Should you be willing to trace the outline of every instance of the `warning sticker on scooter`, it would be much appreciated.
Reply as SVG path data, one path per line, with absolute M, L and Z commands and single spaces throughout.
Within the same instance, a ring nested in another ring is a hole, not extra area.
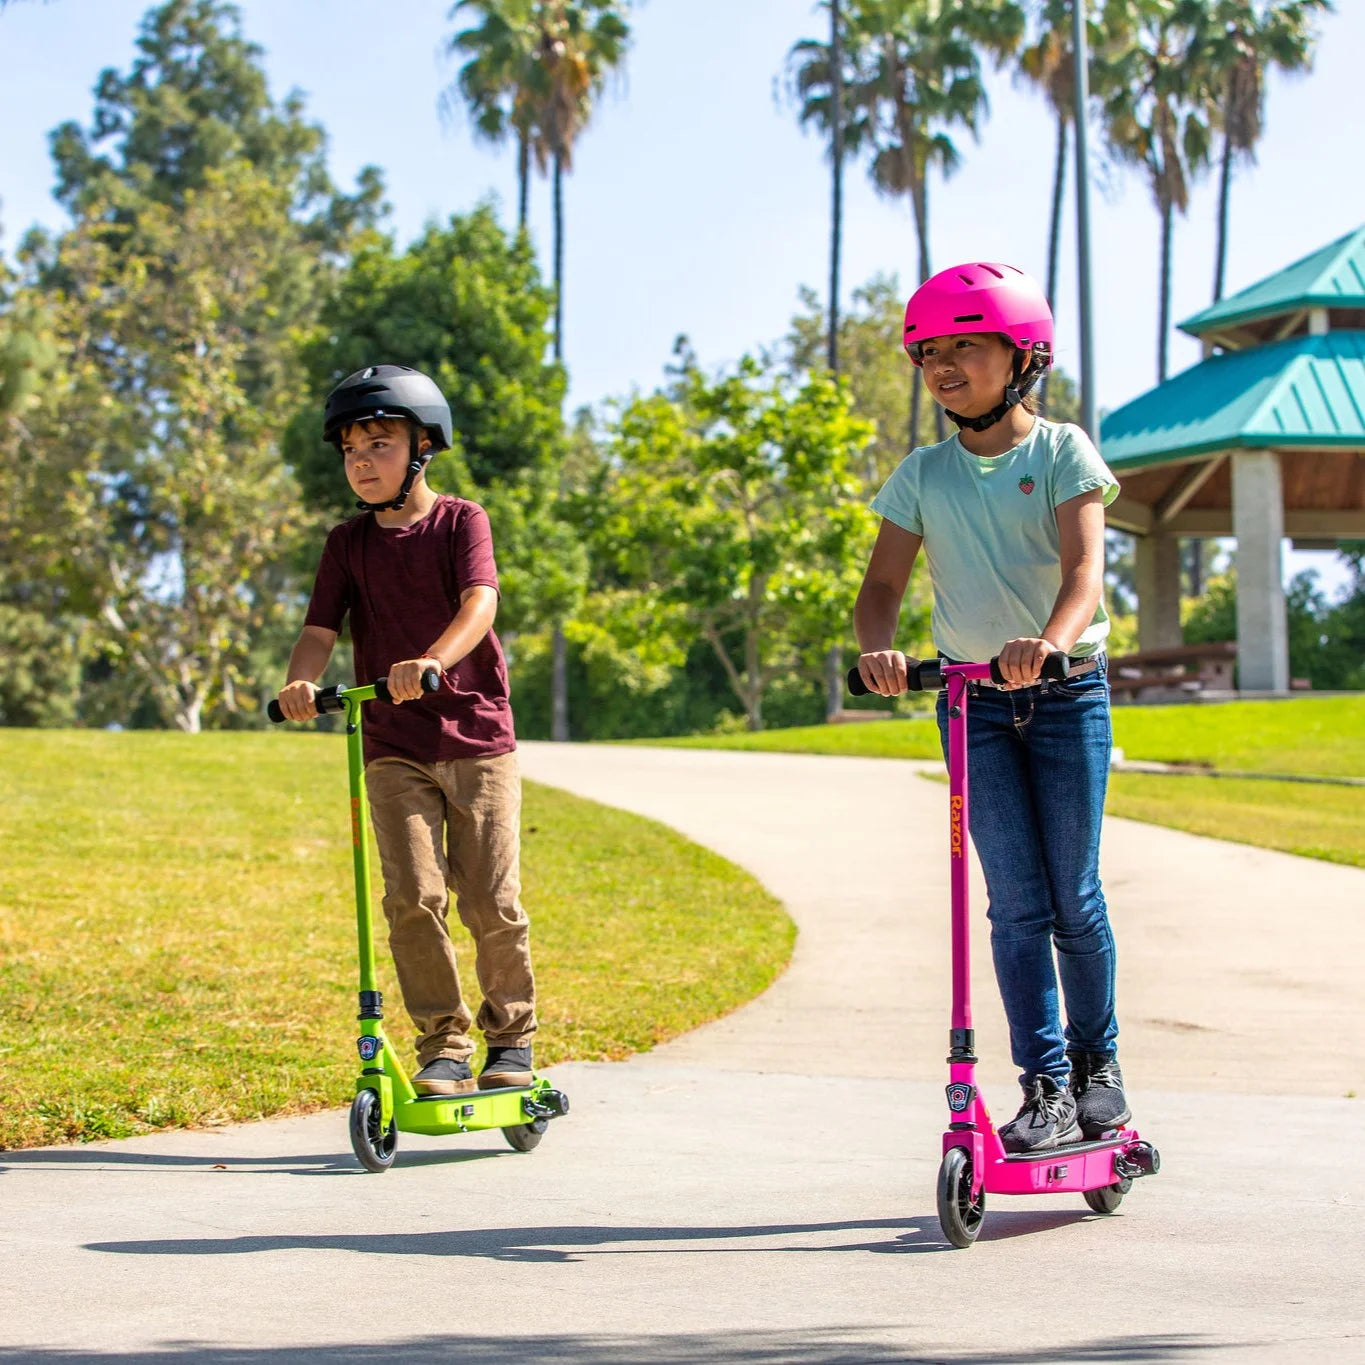
M 358 1051 L 361 1059 L 367 1062 L 372 1061 L 379 1053 L 381 1044 L 379 1038 L 367 1035 L 358 1038 L 357 1043 Z
M 961 1083 L 952 1083 L 946 1089 L 948 1103 L 951 1113 L 962 1113 L 966 1111 L 975 1097 L 976 1091 L 974 1086 Z

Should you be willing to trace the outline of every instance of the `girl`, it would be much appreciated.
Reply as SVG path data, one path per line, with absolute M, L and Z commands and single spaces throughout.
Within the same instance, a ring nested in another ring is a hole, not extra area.
M 1017 1116 L 999 1130 L 1007 1151 L 1031 1151 L 1095 1136 L 1131 1118 L 1115 1053 L 1114 946 L 1098 874 L 1099 839 L 1112 737 L 1103 646 L 1110 625 L 1103 605 L 1104 509 L 1118 494 L 1118 484 L 1081 428 L 1039 419 L 1024 398 L 1052 361 L 1053 321 L 1043 293 L 1032 279 L 1008 264 L 972 263 L 941 272 L 918 288 L 906 307 L 905 346 L 932 396 L 961 430 L 945 442 L 912 450 L 871 504 L 883 519 L 855 608 L 860 673 L 870 690 L 890 697 L 907 689 L 906 659 L 893 648 L 900 604 L 922 546 L 933 587 L 932 635 L 941 657 L 978 662 L 998 654 L 1004 685 L 973 684 L 968 762 L 972 797 L 972 835 L 987 881 L 993 958 L 1025 1099 Z M 1057 650 L 1077 660 L 1064 684 L 1040 681 L 1041 662 Z M 938 720 L 946 754 L 947 704 L 939 693 Z M 1058 1001 L 1059 979 L 1068 1023 L 1063 1032 Z

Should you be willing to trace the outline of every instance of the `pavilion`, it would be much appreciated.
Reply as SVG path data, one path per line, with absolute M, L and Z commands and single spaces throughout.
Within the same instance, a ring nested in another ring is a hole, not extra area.
M 1333 548 L 1341 539 L 1365 538 L 1365 226 L 1179 324 L 1182 330 L 1202 340 L 1204 359 L 1107 416 L 1101 424 L 1101 451 L 1123 486 L 1109 513 L 1109 524 L 1136 534 L 1140 650 L 1160 649 L 1181 644 L 1179 537 L 1236 537 L 1238 684 L 1242 691 L 1279 694 L 1289 689 L 1287 628 L 1281 543 L 1287 535 L 1296 548 Z

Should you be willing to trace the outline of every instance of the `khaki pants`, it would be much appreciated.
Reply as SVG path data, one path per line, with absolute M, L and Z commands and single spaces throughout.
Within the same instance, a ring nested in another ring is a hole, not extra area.
M 524 1046 L 536 1030 L 528 918 L 520 903 L 519 834 L 521 791 L 517 755 L 513 753 L 490 758 L 459 759 L 427 764 L 398 757 L 377 758 L 366 767 L 366 783 L 385 885 L 383 907 L 389 926 L 389 941 L 404 1004 L 418 1030 L 417 1051 L 421 1066 L 441 1057 L 466 1060 L 476 1047 L 469 1035 L 472 1016 L 461 995 L 454 947 L 447 929 L 448 891 L 454 891 L 458 915 L 474 939 L 476 973 L 484 999 L 476 1023 L 490 1045 Z

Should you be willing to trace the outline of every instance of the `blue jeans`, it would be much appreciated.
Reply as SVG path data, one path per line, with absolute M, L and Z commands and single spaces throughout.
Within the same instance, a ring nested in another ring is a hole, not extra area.
M 1064 1082 L 1069 1073 L 1066 1047 L 1107 1055 L 1116 1053 L 1115 950 L 1098 871 L 1099 842 L 1112 740 L 1107 677 L 1103 660 L 1096 670 L 1063 683 L 1048 682 L 1011 692 L 971 684 L 968 714 L 969 827 L 987 882 L 994 967 L 1009 1026 L 1012 1057 L 1025 1080 L 1044 1073 Z M 947 691 L 938 697 L 938 719 L 945 757 L 947 752 Z M 1059 979 L 1068 1022 L 1062 1031 L 1058 996 Z

